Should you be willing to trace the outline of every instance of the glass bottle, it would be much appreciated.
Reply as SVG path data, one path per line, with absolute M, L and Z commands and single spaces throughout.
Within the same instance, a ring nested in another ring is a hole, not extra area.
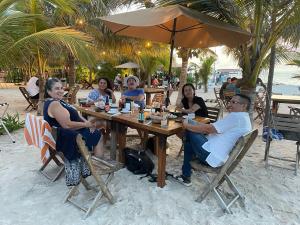
M 109 97 L 110 96 L 106 96 L 105 107 L 105 112 L 108 112 L 110 110 Z
M 139 108 L 138 121 L 138 122 L 143 123 L 144 121 L 144 109 L 141 105 Z

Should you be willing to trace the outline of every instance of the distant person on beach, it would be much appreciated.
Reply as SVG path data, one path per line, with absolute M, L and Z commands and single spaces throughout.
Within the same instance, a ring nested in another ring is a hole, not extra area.
M 231 79 L 232 78 L 228 77 L 226 82 L 223 83 L 220 89 L 220 98 L 223 99 L 224 99 L 224 90 L 226 89 L 227 85 L 231 83 Z
M 231 78 L 231 83 L 227 85 L 225 90 L 227 91 L 231 91 L 235 93 L 236 94 L 240 94 L 240 88 L 237 87 L 237 83 L 238 79 L 236 77 L 232 77 L 234 78 Z
M 29 94 L 32 99 L 39 99 L 39 80 L 36 76 L 32 76 L 34 77 L 31 77 L 29 81 L 27 82 L 26 89 L 27 90 Z
M 175 178 L 179 181 L 179 182 L 186 186 L 191 186 L 191 167 L 190 162 L 195 156 L 199 161 L 201 163 L 215 168 L 222 166 L 226 162 L 233 147 L 238 139 L 252 129 L 250 118 L 248 112 L 247 112 L 250 106 L 250 98 L 244 95 L 240 94 L 233 96 L 228 105 L 229 114 L 225 117 L 212 124 L 199 123 L 192 120 L 186 120 L 182 123 L 185 130 L 184 153 L 184 159 L 182 169 L 182 175 Z

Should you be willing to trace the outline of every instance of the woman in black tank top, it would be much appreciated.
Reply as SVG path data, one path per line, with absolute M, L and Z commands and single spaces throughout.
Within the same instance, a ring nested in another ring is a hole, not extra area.
M 96 157 L 103 157 L 103 145 L 102 140 L 100 143 L 101 134 L 99 130 L 97 130 L 95 124 L 88 121 L 78 114 L 77 110 L 72 106 L 62 100 L 64 92 L 61 82 L 56 78 L 52 78 L 47 80 L 45 88 L 47 100 L 45 101 L 44 108 L 44 118 L 51 126 L 60 127 L 74 131 L 80 133 L 84 137 L 86 144 L 90 151 L 93 150 Z M 65 151 L 72 151 L 68 147 L 68 143 L 64 144 Z M 73 142 L 70 146 L 74 146 Z

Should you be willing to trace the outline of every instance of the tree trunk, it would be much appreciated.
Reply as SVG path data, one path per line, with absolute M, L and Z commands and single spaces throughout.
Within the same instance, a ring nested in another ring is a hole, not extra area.
M 182 64 L 180 76 L 180 82 L 178 90 L 178 94 L 176 102 L 176 105 L 180 104 L 182 97 L 182 88 L 185 83 L 186 85 L 187 76 L 187 72 L 189 56 L 189 49 L 187 48 L 183 48 L 181 51 Z
M 208 86 L 207 81 L 204 85 L 204 92 L 207 93 L 208 91 Z
M 75 70 L 75 60 L 74 56 L 70 53 L 68 57 L 68 66 L 69 70 L 68 68 L 69 84 L 69 88 L 73 87 L 74 86 L 75 86 L 76 77 Z
M 267 126 L 270 118 L 271 112 L 271 102 L 272 88 L 274 73 L 275 63 L 276 45 L 275 45 L 271 48 L 270 63 L 268 79 L 266 94 L 266 103 L 265 112 L 265 116 L 263 124 L 264 127 Z

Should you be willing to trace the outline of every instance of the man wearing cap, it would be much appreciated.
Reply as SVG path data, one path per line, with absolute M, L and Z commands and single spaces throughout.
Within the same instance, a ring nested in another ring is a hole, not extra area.
M 139 84 L 139 80 L 136 76 L 130 75 L 129 76 L 125 78 L 124 83 L 128 88 L 122 95 L 122 100 L 125 101 L 126 99 L 134 101 L 137 104 L 142 107 L 146 106 L 145 105 L 144 98 L 145 100 L 144 91 L 145 90 L 138 88 L 137 88 Z

